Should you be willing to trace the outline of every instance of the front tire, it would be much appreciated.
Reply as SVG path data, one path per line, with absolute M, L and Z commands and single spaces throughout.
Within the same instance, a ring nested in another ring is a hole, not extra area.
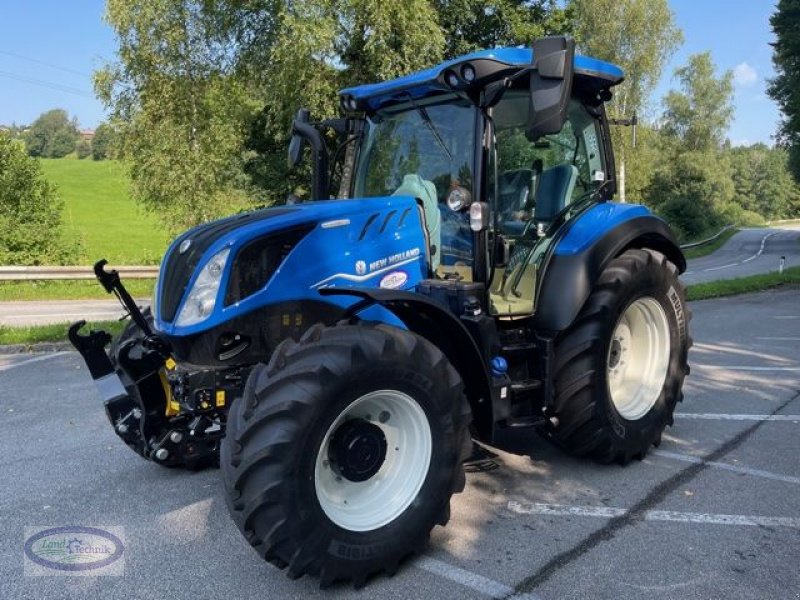
M 304 574 L 319 576 L 323 587 L 337 580 L 353 580 L 357 587 L 377 572 L 393 573 L 402 559 L 425 548 L 432 528 L 449 520 L 449 497 L 464 488 L 463 462 L 471 447 L 468 430 L 471 415 L 459 375 L 436 346 L 411 333 L 382 325 L 314 326 L 298 344 L 287 340 L 275 351 L 269 365 L 257 365 L 250 374 L 244 397 L 231 406 L 227 432 L 222 444 L 221 465 L 230 512 L 239 529 L 263 557 L 296 578 Z
M 682 399 L 682 384 L 689 371 L 687 357 L 691 341 L 688 335 L 689 312 L 686 306 L 685 291 L 678 278 L 677 268 L 662 253 L 647 249 L 631 249 L 611 261 L 600 277 L 584 307 L 572 325 L 557 338 L 555 345 L 554 387 L 555 393 L 555 410 L 548 413 L 545 436 L 573 455 L 591 456 L 602 462 L 618 462 L 625 464 L 634 457 L 643 458 L 651 445 L 659 445 L 664 427 L 672 424 L 676 403 Z

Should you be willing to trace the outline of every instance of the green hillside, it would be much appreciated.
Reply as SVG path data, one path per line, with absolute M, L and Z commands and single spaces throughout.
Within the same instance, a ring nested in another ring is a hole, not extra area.
M 157 264 L 170 239 L 155 217 L 145 213 L 131 198 L 128 191 L 129 182 L 123 167 L 115 161 L 98 161 L 66 159 L 41 159 L 44 175 L 57 186 L 65 204 L 63 218 L 65 235 L 82 241 L 82 263 L 91 264 L 99 258 L 106 258 L 114 265 Z

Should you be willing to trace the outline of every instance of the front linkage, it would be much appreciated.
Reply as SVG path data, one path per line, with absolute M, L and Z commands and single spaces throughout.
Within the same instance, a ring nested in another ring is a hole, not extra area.
M 94 265 L 95 276 L 107 292 L 115 294 L 129 314 L 131 321 L 117 340 L 112 343 L 112 336 L 104 331 L 79 332 L 87 323 L 81 319 L 69 328 L 69 339 L 84 359 L 106 407 L 106 413 L 117 435 L 136 452 L 143 457 L 168 467 L 201 468 L 218 462 L 219 442 L 224 434 L 227 409 L 232 399 L 241 394 L 249 369 L 243 368 L 188 370 L 175 363 L 168 343 L 153 330 L 151 316 L 139 308 L 122 283 L 117 270 L 105 271 L 106 261 L 102 260 Z

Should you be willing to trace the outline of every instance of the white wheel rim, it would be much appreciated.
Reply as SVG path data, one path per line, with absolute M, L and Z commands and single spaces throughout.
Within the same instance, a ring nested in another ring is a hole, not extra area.
M 334 421 L 327 431 L 316 458 L 314 479 L 317 498 L 323 511 L 337 525 L 349 531 L 370 531 L 390 523 L 403 513 L 417 496 L 428 474 L 432 450 L 432 436 L 426 413 L 411 396 L 396 390 L 378 390 L 360 397 L 350 404 Z M 348 419 L 364 419 L 379 427 L 386 438 L 386 456 L 379 470 L 366 481 L 356 482 L 343 477 L 330 463 L 329 456 L 330 443 L 337 429 Z
M 638 420 L 649 412 L 661 394 L 668 369 L 671 344 L 668 319 L 663 308 L 653 297 L 642 297 L 633 302 L 621 316 L 613 332 L 607 358 L 607 378 L 609 393 L 617 412 L 626 420 Z

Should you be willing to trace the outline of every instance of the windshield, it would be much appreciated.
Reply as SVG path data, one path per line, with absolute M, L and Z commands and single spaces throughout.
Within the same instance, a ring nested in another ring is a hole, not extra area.
M 471 190 L 472 182 L 475 109 L 467 105 L 449 104 L 426 105 L 419 103 L 400 112 L 381 114 L 379 119 L 369 121 L 359 160 L 354 192 L 356 197 L 370 197 L 391 195 L 402 185 L 405 177 L 411 173 L 435 184 L 437 201 L 444 202 L 452 186 L 456 184 Z
M 421 200 L 431 248 L 431 265 L 434 270 L 441 266 L 469 267 L 472 263 L 472 240 L 467 211 L 454 212 L 447 208 L 446 199 L 453 190 L 463 192 L 467 207 L 473 197 L 476 108 L 455 97 L 449 97 L 444 104 L 440 98 L 437 103 L 419 101 L 406 105 L 399 111 L 381 113 L 375 118 L 369 120 L 358 159 L 354 189 L 354 197 L 372 197 L 394 195 L 408 195 Z

